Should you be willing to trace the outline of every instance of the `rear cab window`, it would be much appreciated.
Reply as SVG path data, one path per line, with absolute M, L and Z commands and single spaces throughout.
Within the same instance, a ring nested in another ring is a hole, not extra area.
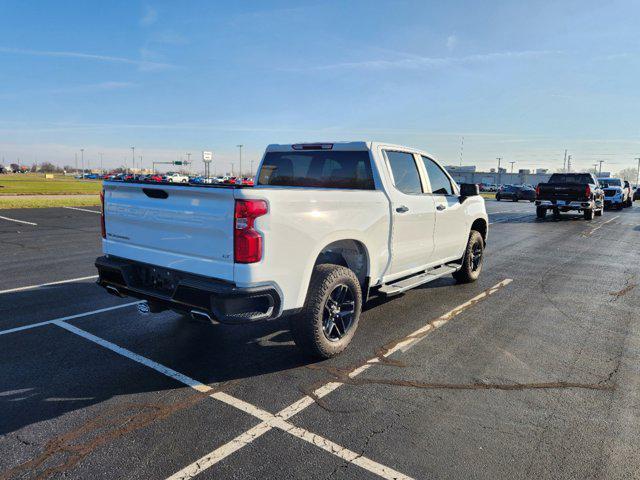
M 259 175 L 257 184 L 275 186 L 331 188 L 370 190 L 375 189 L 370 156 L 368 151 L 343 151 L 313 150 L 315 151 L 283 152 L 270 152 L 266 153 Z
M 385 154 L 393 177 L 393 181 L 396 189 L 403 193 L 410 195 L 415 195 L 422 194 L 423 190 L 420 176 L 415 159 L 412 153 L 385 150 Z
M 552 174 L 549 180 L 549 183 L 558 183 L 581 184 L 586 184 L 595 183 L 595 179 L 589 174 Z

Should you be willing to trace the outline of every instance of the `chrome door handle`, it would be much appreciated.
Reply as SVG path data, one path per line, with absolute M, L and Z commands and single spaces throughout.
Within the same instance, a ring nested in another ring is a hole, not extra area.
M 447 208 L 446 205 L 440 204 L 436 206 L 436 209 L 439 211 L 445 210 Z
M 401 213 L 405 213 L 409 211 L 409 208 L 403 205 L 401 206 L 396 208 L 396 212 Z

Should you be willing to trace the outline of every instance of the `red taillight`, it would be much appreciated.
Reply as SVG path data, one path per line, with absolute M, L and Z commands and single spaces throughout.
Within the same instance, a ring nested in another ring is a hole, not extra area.
M 591 196 L 591 190 L 589 185 L 586 186 L 585 194 L 585 198 L 589 199 Z
M 262 257 L 262 237 L 260 233 L 254 229 L 254 225 L 255 219 L 267 213 L 267 203 L 262 200 L 236 200 L 235 204 L 234 239 L 234 261 L 237 263 L 252 263 L 259 262 Z
M 106 233 L 105 218 L 104 197 L 104 191 L 103 189 L 100 193 L 101 209 L 100 219 L 101 225 L 101 234 L 103 239 L 106 239 Z
M 540 189 L 539 185 L 537 186 L 536 187 L 536 196 L 539 197 L 540 195 Z

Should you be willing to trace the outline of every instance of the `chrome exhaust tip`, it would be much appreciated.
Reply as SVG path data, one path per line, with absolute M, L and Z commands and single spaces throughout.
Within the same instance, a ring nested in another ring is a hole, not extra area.
M 151 310 L 149 305 L 146 301 L 137 304 L 137 309 L 140 314 L 145 315 L 149 314 Z
M 212 324 L 216 324 L 220 323 L 218 322 L 207 313 L 202 311 L 196 310 L 191 310 L 190 313 L 191 318 L 197 321 L 202 322 L 207 322 Z
M 113 295 L 121 298 L 125 297 L 116 287 L 109 285 L 108 285 L 104 288 L 106 288 L 107 292 Z

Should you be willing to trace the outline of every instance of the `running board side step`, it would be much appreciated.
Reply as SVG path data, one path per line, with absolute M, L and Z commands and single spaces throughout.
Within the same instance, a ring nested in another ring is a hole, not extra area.
M 387 296 L 397 295 L 420 285 L 428 283 L 444 276 L 452 274 L 461 268 L 461 266 L 456 264 L 448 264 L 417 274 L 394 283 L 386 284 L 380 287 L 379 292 L 381 294 Z

